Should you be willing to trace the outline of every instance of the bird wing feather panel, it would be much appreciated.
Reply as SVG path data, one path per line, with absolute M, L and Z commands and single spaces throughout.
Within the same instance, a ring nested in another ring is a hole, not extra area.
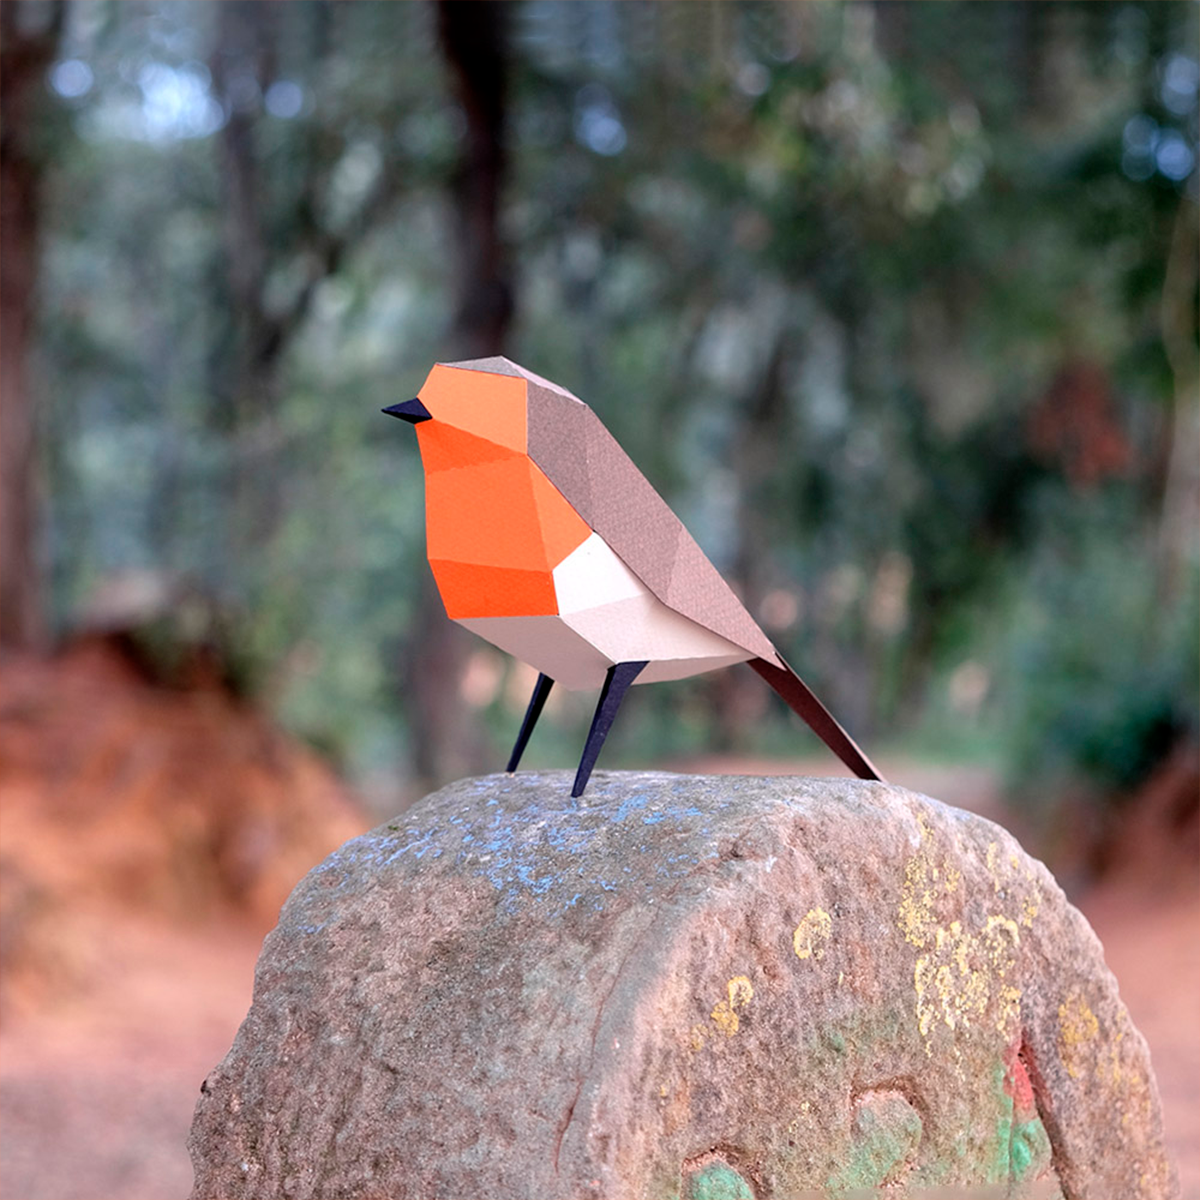
M 531 379 L 528 384 L 528 453 L 572 505 L 660 601 L 709 630 L 773 664 L 780 662 L 774 647 L 679 520 L 587 404 L 556 388 L 552 390 Z

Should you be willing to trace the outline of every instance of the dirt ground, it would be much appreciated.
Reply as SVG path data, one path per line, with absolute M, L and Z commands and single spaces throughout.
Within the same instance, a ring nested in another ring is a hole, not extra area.
M 1085 897 L 1080 905 L 1104 945 L 1106 961 L 1119 982 L 1120 993 L 1136 1025 L 1149 1044 L 1161 1096 L 1168 1143 L 1179 1169 L 1183 1200 L 1200 1200 L 1200 894 L 1195 887 L 1160 894 L 1151 879 L 1110 884 Z
M 200 1082 L 227 1050 L 250 1001 L 253 967 L 265 929 L 228 921 L 187 927 L 99 910 L 89 916 L 95 949 L 87 963 L 87 984 L 57 996 L 52 1006 L 11 1005 L 0 1029 L 0 1195 L 7 1200 L 170 1200 L 188 1195 L 192 1176 L 184 1144 Z M 1200 891 L 1193 876 L 1165 880 L 1146 870 L 1129 873 L 1083 897 L 1080 904 L 1099 934 L 1133 1019 L 1149 1041 L 1163 1098 L 1168 1137 L 1179 1166 L 1185 1200 L 1200 1200 Z M 914 784 L 943 799 L 994 813 L 994 796 L 984 775 L 929 769 Z

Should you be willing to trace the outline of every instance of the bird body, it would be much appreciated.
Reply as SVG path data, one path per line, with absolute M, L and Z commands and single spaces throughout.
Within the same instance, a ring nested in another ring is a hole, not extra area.
M 859 775 L 878 779 L 875 769 L 786 663 L 673 513 L 588 406 L 566 391 L 502 357 L 435 365 L 416 399 L 383 410 L 415 424 L 425 473 L 427 553 L 448 616 L 541 672 L 510 766 L 513 770 L 552 683 L 575 689 L 603 688 L 573 795 L 580 795 L 619 703 L 631 684 L 679 679 L 743 661 L 751 664 Z
M 551 571 L 554 612 L 537 614 L 458 617 L 461 624 L 571 690 L 590 690 L 602 687 L 608 668 L 620 661 L 647 661 L 635 683 L 672 681 L 750 659 L 754 655 L 673 610 L 652 594 L 598 533 L 593 532 Z

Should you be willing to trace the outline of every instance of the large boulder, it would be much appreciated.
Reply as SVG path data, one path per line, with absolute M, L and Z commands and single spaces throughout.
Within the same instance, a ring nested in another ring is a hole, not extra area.
M 191 1136 L 196 1199 L 336 1197 L 718 1198 L 922 1194 L 942 1188 L 987 1187 L 990 1194 L 1165 1200 L 1178 1192 L 1163 1146 L 1159 1103 L 1144 1041 L 1130 1022 L 1095 936 L 1046 871 L 997 825 L 895 787 L 837 779 L 747 778 L 598 773 L 582 801 L 571 801 L 569 774 L 529 774 L 465 780 L 427 797 L 405 815 L 345 844 L 297 886 L 259 958 L 252 1008 L 227 1058 L 204 1082 Z

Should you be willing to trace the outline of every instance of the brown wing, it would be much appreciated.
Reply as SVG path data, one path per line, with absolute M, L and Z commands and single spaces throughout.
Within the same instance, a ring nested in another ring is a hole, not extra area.
M 519 368 L 528 381 L 528 454 L 571 504 L 658 599 L 672 609 L 773 665 L 780 663 L 774 647 L 679 520 L 592 411 L 571 394 Z

